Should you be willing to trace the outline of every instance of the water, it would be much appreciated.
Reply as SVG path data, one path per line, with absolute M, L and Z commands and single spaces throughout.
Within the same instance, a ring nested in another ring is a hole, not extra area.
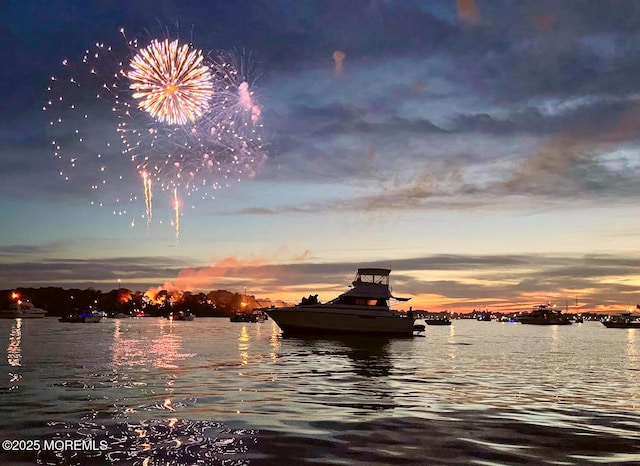
M 460 320 L 447 327 L 428 326 L 424 336 L 406 339 L 357 338 L 327 339 L 282 338 L 276 323 L 231 323 L 227 319 L 201 318 L 191 322 L 172 322 L 158 318 L 107 320 L 97 324 L 69 324 L 50 318 L 39 320 L 0 320 L 0 336 L 6 350 L 0 366 L 0 438 L 15 440 L 12 452 L 0 451 L 0 464 L 155 465 L 293 465 L 482 464 L 640 464 L 640 330 L 608 329 L 596 322 L 557 327 Z M 92 441 L 81 445 L 60 446 L 63 440 Z

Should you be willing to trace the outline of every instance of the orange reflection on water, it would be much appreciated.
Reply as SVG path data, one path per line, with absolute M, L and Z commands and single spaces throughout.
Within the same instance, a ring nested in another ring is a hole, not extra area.
M 149 366 L 173 369 L 178 368 L 178 362 L 193 356 L 193 354 L 182 352 L 182 345 L 183 341 L 181 336 L 173 333 L 173 322 L 166 319 L 156 319 L 155 323 L 151 318 L 146 318 L 131 325 L 125 324 L 119 319 L 114 322 L 114 331 L 112 349 L 112 362 L 114 366 Z M 158 333 L 153 333 L 156 328 Z M 156 335 L 156 338 L 150 338 Z
M 241 365 L 245 367 L 248 363 L 249 356 L 248 355 L 250 337 L 246 325 L 243 325 L 241 329 L 240 335 L 238 339 L 238 349 L 241 360 Z
M 456 350 L 455 329 L 455 325 L 453 324 L 449 326 L 449 333 L 448 342 L 450 346 L 450 351 L 449 356 L 452 360 L 456 359 Z
M 271 330 L 270 343 L 271 349 L 270 356 L 271 360 L 275 362 L 278 358 L 281 345 L 281 333 L 279 327 L 271 320 Z
M 10 366 L 21 366 L 22 353 L 21 352 L 22 326 L 22 319 L 18 318 L 15 321 L 11 329 L 9 337 L 9 343 L 7 349 L 7 361 Z
M 22 319 L 18 318 L 14 322 L 11 329 L 9 337 L 9 341 L 7 349 L 7 361 L 10 366 L 15 367 L 20 367 L 22 359 L 21 343 L 22 337 Z M 19 388 L 19 383 L 22 378 L 22 374 L 15 372 L 9 372 L 9 377 L 10 391 Z
M 640 373 L 637 369 L 640 364 L 640 359 L 638 355 L 637 329 L 627 329 L 627 344 L 626 351 L 627 355 L 626 368 L 631 370 L 625 371 L 628 373 L 631 380 L 629 385 L 637 387 L 640 383 Z M 640 400 L 640 394 L 638 390 L 634 390 L 631 396 L 636 400 Z M 640 401 L 636 401 L 637 404 Z
M 167 332 L 169 333 L 163 333 L 157 338 L 152 341 L 149 350 L 150 354 L 152 357 L 154 367 L 169 368 L 174 369 L 179 367 L 176 362 L 187 357 L 192 356 L 180 353 L 182 342 L 182 338 L 178 335 L 172 333 L 172 329 L 169 325 L 169 329 L 164 329 L 161 321 L 161 331 Z
M 146 354 L 144 346 L 136 339 L 127 338 L 122 329 L 122 319 L 115 319 L 114 324 L 114 331 L 112 349 L 112 363 L 115 367 L 124 366 L 144 365 L 145 363 Z
M 172 402 L 170 398 L 166 398 L 163 404 L 163 408 L 167 409 L 171 411 L 175 411 L 175 410 L 172 405 Z

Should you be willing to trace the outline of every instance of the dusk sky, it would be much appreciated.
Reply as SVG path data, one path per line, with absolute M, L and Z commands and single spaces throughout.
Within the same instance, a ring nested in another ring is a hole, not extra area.
M 640 301 L 640 155 L 640 1 L 349 0 L 119 1 L 4 0 L 0 3 L 1 105 L 0 289 L 53 286 L 110 290 L 119 286 L 142 291 L 152 287 L 194 291 L 224 289 L 293 302 L 316 292 L 324 302 L 345 290 L 359 267 L 390 267 L 394 294 L 413 298 L 406 306 L 427 310 L 518 309 L 544 302 L 586 310 L 624 310 Z M 88 114 L 84 139 L 74 139 L 72 124 L 52 125 L 51 78 L 64 74 L 63 61 L 75 64 L 98 43 L 114 44 L 113 56 L 100 63 L 106 68 L 118 60 L 128 63 L 133 54 L 117 50 L 124 40 L 120 28 L 143 47 L 153 38 L 177 39 L 209 54 L 228 51 L 242 58 L 260 115 L 258 123 L 264 146 L 260 160 L 231 180 L 212 172 L 205 181 L 220 186 L 212 200 L 178 190 L 181 202 L 178 234 L 171 193 L 153 186 L 153 217 L 148 219 L 139 169 L 124 152 L 108 102 L 87 93 L 74 95 Z M 64 141 L 62 158 L 55 157 L 52 140 Z

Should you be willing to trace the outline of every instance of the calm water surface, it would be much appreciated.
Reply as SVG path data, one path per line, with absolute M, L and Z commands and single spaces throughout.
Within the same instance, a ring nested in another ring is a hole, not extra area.
M 107 320 L 97 324 L 69 324 L 50 318 L 39 320 L 0 320 L 3 357 L 0 368 L 0 435 L 5 440 L 92 440 L 106 448 L 0 452 L 0 464 L 247 465 L 305 464 L 366 465 L 407 464 L 640 464 L 640 330 L 608 329 L 596 322 L 557 327 L 460 320 L 447 327 L 428 326 L 423 337 L 404 339 L 357 338 L 329 339 L 282 338 L 276 323 L 231 323 L 227 319 L 201 318 L 191 322 L 172 322 L 158 318 Z

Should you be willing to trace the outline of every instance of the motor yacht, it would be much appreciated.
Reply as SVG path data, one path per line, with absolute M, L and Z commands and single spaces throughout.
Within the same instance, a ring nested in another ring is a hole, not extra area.
M 633 315 L 629 312 L 630 313 L 623 313 L 619 315 L 611 316 L 608 318 L 601 321 L 604 326 L 608 328 L 640 328 L 640 319 Z
M 449 317 L 443 316 L 435 316 L 437 317 L 432 317 L 425 319 L 426 326 L 427 325 L 440 326 L 444 326 L 451 325 L 451 321 L 450 321 Z
M 541 305 L 534 306 L 533 310 L 528 313 L 519 315 L 518 317 L 518 321 L 523 324 L 544 325 L 569 325 L 573 323 L 568 316 L 562 314 L 560 310 L 557 310 L 553 307 L 547 304 L 543 304 Z
M 32 302 L 26 301 L 18 301 L 10 304 L 10 309 L 0 310 L 0 318 L 21 318 L 25 319 L 30 318 L 44 318 L 47 313 L 48 312 L 40 308 L 35 307 Z
M 414 330 L 414 319 L 411 314 L 390 309 L 389 300 L 407 301 L 411 298 L 400 298 L 392 296 L 389 284 L 390 269 L 378 268 L 359 268 L 351 288 L 334 299 L 325 303 L 318 302 L 317 295 L 309 296 L 293 307 L 271 308 L 264 311 L 272 318 L 285 334 L 367 334 L 411 336 Z

